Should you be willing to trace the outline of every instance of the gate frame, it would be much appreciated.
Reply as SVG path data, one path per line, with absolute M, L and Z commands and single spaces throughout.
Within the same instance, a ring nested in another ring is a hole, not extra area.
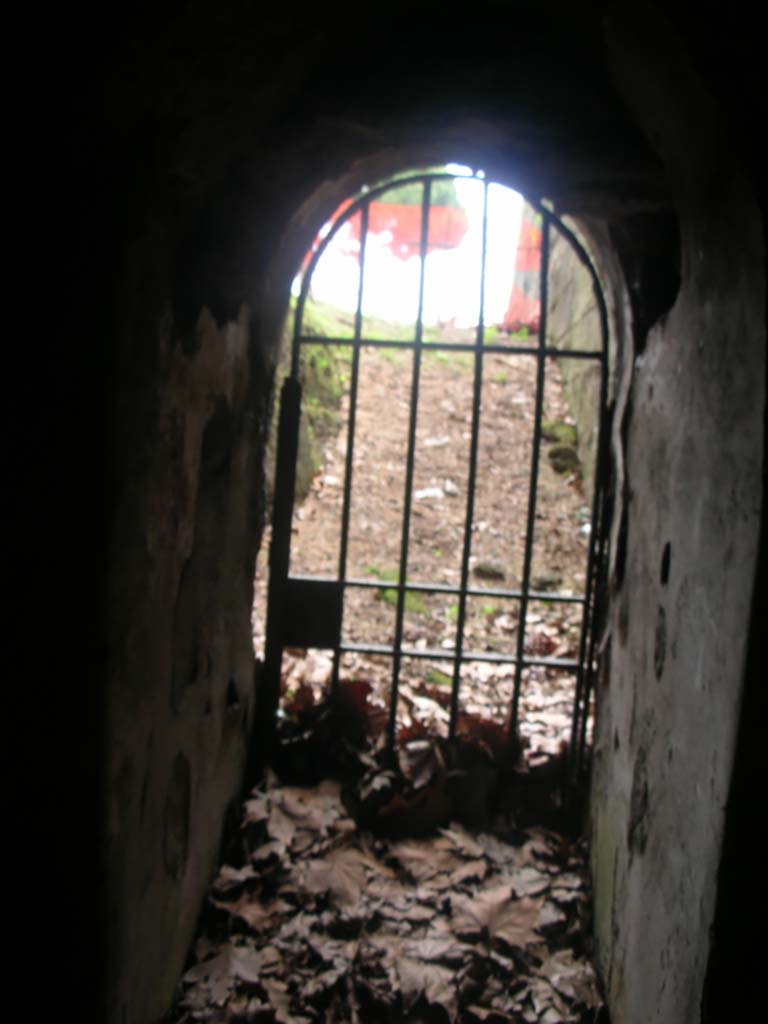
M 331 698 L 337 695 L 341 654 L 355 652 L 391 656 L 393 663 L 387 745 L 394 746 L 400 665 L 403 656 L 454 661 L 449 737 L 456 735 L 461 664 L 484 661 L 515 665 L 514 690 L 508 724 L 509 741 L 516 739 L 523 668 L 540 665 L 576 674 L 572 716 L 569 765 L 571 782 L 583 777 L 587 768 L 586 734 L 589 706 L 596 675 L 596 636 L 603 610 L 608 541 L 608 426 L 609 330 L 606 304 L 596 269 L 582 243 L 544 201 L 518 193 L 543 218 L 540 263 L 540 324 L 536 346 L 484 344 L 484 313 L 489 185 L 508 186 L 476 173 L 425 172 L 393 177 L 343 204 L 304 269 L 294 318 L 290 373 L 283 383 L 279 418 L 269 570 L 265 655 L 263 678 L 271 721 L 279 706 L 283 648 L 291 646 L 329 648 L 334 651 Z M 432 181 L 479 180 L 484 186 L 479 316 L 475 343 L 428 342 L 428 350 L 471 351 L 475 356 L 468 489 L 460 586 L 406 582 L 423 332 L 423 304 Z M 413 350 L 413 361 L 399 574 L 387 587 L 397 592 L 394 644 L 390 645 L 342 643 L 343 594 L 347 587 L 377 588 L 381 582 L 346 578 L 360 350 L 362 346 Z M 593 502 L 585 584 L 583 596 L 530 591 L 546 359 L 560 357 L 598 361 L 601 368 Z M 475 588 L 468 586 L 484 353 L 534 356 L 537 360 L 534 427 L 522 582 L 519 591 L 496 588 Z M 308 345 L 350 345 L 352 356 L 338 579 L 290 574 L 290 545 L 301 407 L 300 347 Z M 414 183 L 422 183 L 419 298 L 413 342 L 362 338 L 362 312 L 369 205 L 385 192 Z M 339 229 L 359 212 L 361 216 L 358 292 L 353 338 L 307 335 L 302 333 L 304 310 L 315 268 Z M 600 318 L 601 346 L 599 350 L 564 350 L 546 345 L 550 236 L 553 227 L 568 243 L 590 275 Z M 516 656 L 480 652 L 464 653 L 463 636 L 467 597 L 475 594 L 518 600 L 519 620 Z M 561 659 L 525 655 L 526 613 L 530 600 L 552 603 L 577 603 L 583 606 L 578 659 Z M 407 592 L 457 594 L 459 603 L 453 652 L 403 649 L 403 619 Z

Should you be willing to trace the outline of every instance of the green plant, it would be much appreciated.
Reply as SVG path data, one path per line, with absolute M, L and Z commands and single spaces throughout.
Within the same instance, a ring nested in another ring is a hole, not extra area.
M 431 668 L 425 673 L 424 681 L 429 685 L 448 688 L 452 688 L 452 679 L 450 675 L 436 668 Z
M 499 371 L 493 375 L 492 380 L 494 383 L 503 384 L 507 383 L 509 378 L 506 371 Z

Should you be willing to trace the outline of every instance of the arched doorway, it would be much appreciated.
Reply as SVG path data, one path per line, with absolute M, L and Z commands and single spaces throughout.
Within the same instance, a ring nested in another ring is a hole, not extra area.
M 520 196 L 517 223 L 508 233 L 493 212 L 509 189 L 477 172 L 452 168 L 403 175 L 366 189 L 340 206 L 305 261 L 294 314 L 290 370 L 282 386 L 270 564 L 264 677 L 273 707 L 278 707 L 284 649 L 322 648 L 330 653 L 330 696 L 355 677 L 357 656 L 387 664 L 386 737 L 395 743 L 403 681 L 429 671 L 449 738 L 462 730 L 464 686 L 473 671 L 475 684 L 493 683 L 507 737 L 518 737 L 527 685 L 538 677 L 569 679 L 567 733 L 574 772 L 583 767 L 595 669 L 595 641 L 605 549 L 604 496 L 609 346 L 607 313 L 597 274 L 583 245 L 542 200 Z M 328 351 L 342 352 L 349 387 L 337 449 L 339 473 L 325 476 L 333 490 L 333 552 L 322 560 L 297 557 L 297 547 L 313 547 L 311 528 L 301 545 L 293 545 L 296 475 L 301 420 L 303 358 L 324 360 Z M 564 345 L 551 329 L 553 250 L 566 250 L 591 290 L 594 311 L 592 335 L 580 343 L 578 329 Z M 569 462 L 563 429 L 576 435 L 560 373 L 561 365 L 593 367 L 591 465 L 583 471 L 577 460 L 558 467 L 556 454 Z M 554 470 L 580 498 L 561 515 L 582 565 L 566 577 L 548 570 L 541 552 L 561 527 L 544 521 L 541 475 Z M 400 457 L 397 470 L 378 453 L 369 453 L 379 508 L 394 500 L 397 529 L 371 526 L 377 514 L 369 500 L 361 518 L 354 492 L 360 478 L 361 423 L 373 437 L 397 425 Z M 345 320 L 320 325 L 308 315 L 313 289 L 332 250 L 342 239 L 354 297 Z M 461 426 L 455 434 L 420 430 L 424 410 L 443 405 Z M 432 644 L 408 628 L 412 614 L 432 615 L 446 627 Z M 370 299 L 382 281 L 390 304 L 400 303 L 397 319 L 377 317 Z M 401 364 L 386 389 L 364 399 L 365 381 L 389 374 L 381 358 Z M 445 376 L 430 381 L 430 365 L 451 366 L 462 397 L 453 402 Z M 360 636 L 354 621 L 375 600 L 374 635 Z M 468 262 L 450 268 L 446 254 L 472 235 Z M 479 643 L 471 622 L 482 615 L 499 628 Z M 508 288 L 502 304 L 490 284 L 500 266 L 507 271 Z M 495 391 L 507 396 L 487 416 L 488 396 Z M 398 260 L 411 265 L 411 280 L 393 270 Z M 381 264 L 382 238 L 390 253 L 389 270 Z M 448 445 L 451 468 L 437 455 Z M 367 557 L 356 550 L 368 532 Z M 555 419 L 547 412 L 556 406 L 567 415 Z M 377 613 L 387 605 L 389 622 Z

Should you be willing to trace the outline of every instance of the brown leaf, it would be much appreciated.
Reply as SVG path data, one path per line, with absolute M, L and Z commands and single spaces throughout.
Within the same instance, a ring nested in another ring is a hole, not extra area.
M 566 914 L 554 904 L 550 902 L 545 902 L 541 908 L 536 926 L 539 931 L 555 928 L 566 921 Z
M 482 937 L 487 941 L 500 939 L 512 947 L 522 947 L 537 940 L 534 930 L 538 923 L 542 900 L 533 898 L 511 899 L 511 885 L 507 883 L 490 889 L 483 890 L 469 897 L 458 896 L 452 897 L 452 920 L 457 934 L 469 937 Z
M 379 833 L 396 837 L 429 835 L 450 818 L 453 805 L 452 799 L 442 784 L 436 781 L 418 790 L 408 798 L 398 793 L 384 806 L 378 812 L 371 826 Z
M 294 837 L 296 830 L 296 825 L 292 818 L 287 815 L 278 804 L 274 803 L 270 810 L 268 824 L 268 830 L 271 838 L 289 846 Z
M 467 736 L 472 740 L 485 746 L 499 764 L 507 758 L 510 745 L 506 728 L 495 721 L 464 713 L 457 716 L 456 736 Z
M 502 841 L 494 835 L 487 833 L 482 833 L 477 836 L 477 841 L 486 856 L 498 865 L 503 866 L 512 865 L 521 866 L 527 863 L 531 863 L 533 859 L 531 854 L 524 846 L 522 850 Z
M 419 882 L 424 882 L 443 872 L 449 873 L 456 870 L 462 866 L 462 862 L 451 850 L 437 845 L 439 841 L 419 840 L 397 842 L 392 845 L 390 853 L 397 860 L 413 879 Z
M 531 896 L 538 895 L 549 889 L 552 881 L 551 877 L 533 867 L 524 867 L 507 877 L 517 896 Z
M 245 883 L 257 879 L 259 876 L 250 865 L 246 865 L 238 870 L 227 865 L 223 865 L 212 884 L 212 889 L 221 895 L 236 891 L 241 888 Z
M 485 855 L 485 850 L 475 838 L 465 829 L 458 823 L 451 823 L 450 828 L 440 830 L 442 835 L 450 839 L 453 843 L 460 851 L 464 855 L 471 858 L 478 858 Z
M 451 1021 L 455 1021 L 457 1010 L 457 996 L 454 972 L 448 969 L 424 963 L 418 960 L 403 957 L 396 962 L 403 1000 L 404 1008 L 408 1011 L 423 993 L 429 1003 L 440 1005 L 444 1008 Z
M 491 1024 L 503 1024 L 503 1022 L 515 1022 L 517 1018 L 492 1007 L 486 1008 L 474 1005 L 471 1005 L 466 1008 L 472 1016 L 483 1023 L 487 1021 Z
M 257 824 L 262 821 L 266 821 L 269 817 L 269 798 L 265 795 L 258 795 L 252 799 L 246 801 L 244 805 L 244 815 L 242 825 L 244 827 L 250 824 Z
M 284 702 L 284 707 L 287 712 L 294 714 L 299 714 L 307 711 L 315 705 L 313 687 L 305 683 L 301 683 L 293 696 L 288 700 Z
M 591 1008 L 599 1006 L 601 1001 L 598 995 L 594 970 L 587 962 L 574 960 L 572 950 L 562 950 L 552 955 L 539 967 L 539 973 L 548 980 L 567 999 Z
M 270 946 L 271 952 L 259 951 L 247 946 L 235 946 L 229 943 L 214 957 L 194 966 L 184 974 L 183 981 L 187 984 L 203 982 L 210 991 L 212 1002 L 216 1005 L 223 1005 L 237 979 L 252 983 L 263 984 L 263 969 L 266 963 L 270 961 L 276 951 Z
M 450 964 L 461 964 L 466 958 L 472 947 L 456 941 L 455 936 L 435 937 L 428 935 L 422 939 L 406 940 L 403 944 L 403 949 L 406 955 L 415 961 L 430 962 L 442 962 Z
M 274 925 L 277 918 L 292 909 L 291 905 L 280 899 L 274 899 L 265 905 L 257 898 L 244 893 L 236 902 L 227 902 L 211 899 L 211 904 L 245 921 L 254 931 L 262 931 Z
M 291 1000 L 286 984 L 275 980 L 264 980 L 262 986 L 266 992 L 274 1013 L 274 1020 L 280 1024 L 310 1024 L 310 1018 L 303 1016 L 298 1016 L 291 1013 L 290 1004 Z
M 331 828 L 344 813 L 340 797 L 340 784 L 330 780 L 311 788 L 283 787 L 277 798 L 282 811 L 292 819 L 297 828 L 310 830 L 325 831 Z
M 451 885 L 455 886 L 465 881 L 472 879 L 480 879 L 484 878 L 488 870 L 488 866 L 485 859 L 478 859 L 466 862 L 460 867 L 452 873 L 449 880 Z
M 309 892 L 316 893 L 329 892 L 338 905 L 348 907 L 356 905 L 360 900 L 365 881 L 364 861 L 359 850 L 349 848 L 332 851 L 327 857 L 308 861 L 301 875 L 302 884 Z

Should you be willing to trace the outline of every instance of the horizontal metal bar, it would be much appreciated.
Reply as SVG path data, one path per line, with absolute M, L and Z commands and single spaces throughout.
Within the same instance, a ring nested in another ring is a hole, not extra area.
M 424 593 L 434 593 L 452 595 L 460 595 L 461 589 L 446 584 L 414 583 L 410 582 L 402 585 L 395 581 L 353 578 L 341 581 L 341 586 L 353 588 L 401 590 Z M 584 596 L 559 593 L 529 591 L 527 600 L 554 603 L 565 603 L 584 604 Z M 469 587 L 466 592 L 469 596 L 492 597 L 519 600 L 523 595 L 521 591 L 492 588 Z M 334 577 L 318 577 L 306 575 L 297 575 L 290 578 L 298 580 L 316 580 L 320 582 L 337 583 Z
M 592 360 L 602 362 L 604 358 L 602 351 L 584 350 L 569 350 L 546 347 L 544 351 L 545 356 L 555 358 L 568 358 Z M 496 354 L 539 356 L 540 352 L 538 348 L 527 346 L 516 346 L 497 344 L 483 344 L 483 353 Z M 301 345 L 344 346 L 356 346 L 355 338 L 343 337 L 301 335 L 298 340 Z M 474 352 L 476 347 L 473 343 L 456 343 L 435 341 L 422 343 L 422 352 L 427 354 L 430 350 L 445 352 Z M 415 348 L 415 342 L 389 339 L 366 339 L 362 338 L 358 345 L 377 348 L 400 349 L 410 351 Z
M 445 649 L 411 648 L 401 647 L 400 652 L 401 656 L 427 660 L 453 661 L 456 657 L 455 648 Z M 572 672 L 577 671 L 579 663 L 574 659 L 562 659 L 542 657 L 522 657 L 522 667 L 543 667 Z M 481 662 L 516 665 L 518 661 L 514 655 L 492 652 L 469 651 L 461 654 L 458 660 L 462 662 Z M 395 653 L 394 645 L 356 643 L 352 642 L 343 642 L 339 649 L 344 653 L 363 653 L 393 657 Z

